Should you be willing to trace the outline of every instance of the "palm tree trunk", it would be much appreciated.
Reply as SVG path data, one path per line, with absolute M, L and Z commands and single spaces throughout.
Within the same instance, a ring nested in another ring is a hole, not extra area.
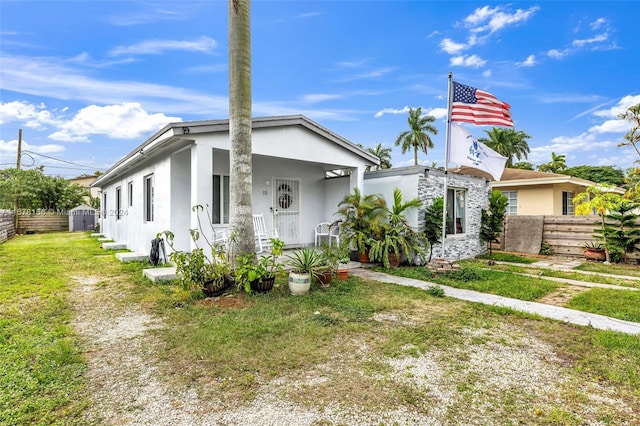
M 418 147 L 416 146 L 414 146 L 414 162 L 417 167 L 418 164 Z
M 230 232 L 233 237 L 231 241 L 233 257 L 248 253 L 255 252 L 253 223 L 252 216 L 252 142 L 251 138 L 252 124 L 251 58 L 250 39 L 250 0 L 229 0 L 228 4 L 229 22 L 229 126 L 230 148 Z

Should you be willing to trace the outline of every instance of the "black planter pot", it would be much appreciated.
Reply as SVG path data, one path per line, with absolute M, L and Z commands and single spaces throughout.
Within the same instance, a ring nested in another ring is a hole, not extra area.
M 217 297 L 221 295 L 226 291 L 229 286 L 229 281 L 226 279 L 220 279 L 218 280 L 213 280 L 205 282 L 202 291 L 206 297 Z
M 251 289 L 256 292 L 260 293 L 264 293 L 268 292 L 272 290 L 275 282 L 275 276 L 271 276 L 265 278 L 252 281 L 250 284 Z

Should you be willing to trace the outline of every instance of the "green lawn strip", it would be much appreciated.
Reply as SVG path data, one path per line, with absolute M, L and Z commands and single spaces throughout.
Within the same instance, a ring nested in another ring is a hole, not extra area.
M 378 267 L 376 270 L 387 273 L 431 282 L 452 287 L 478 291 L 527 301 L 534 301 L 564 286 L 555 282 L 547 281 L 543 279 L 523 276 L 516 277 L 508 272 L 488 270 L 472 267 L 464 267 L 459 273 L 451 273 L 433 274 L 430 270 L 420 267 L 402 267 L 386 269 Z M 464 271 L 472 271 L 467 273 Z
M 87 403 L 83 392 L 83 373 L 86 367 L 77 339 L 69 325 L 71 309 L 64 297 L 69 288 L 68 274 L 74 272 L 83 263 L 82 259 L 94 250 L 94 243 L 83 234 L 60 233 L 54 234 L 17 236 L 0 245 L 3 267 L 0 271 L 0 297 L 3 302 L 0 308 L 0 424 L 70 424 L 81 423 L 79 416 Z
M 582 264 L 574 268 L 576 270 L 588 271 L 618 275 L 623 275 L 627 276 L 640 277 L 640 267 L 632 265 L 614 264 L 606 265 L 600 262 L 583 262 Z
M 533 263 L 540 261 L 540 258 L 530 257 L 523 256 L 510 253 L 496 252 L 494 251 L 491 256 L 487 253 L 476 257 L 478 259 L 483 259 L 487 260 L 491 259 L 495 261 L 507 262 L 528 264 Z
M 613 290 L 609 289 L 594 288 L 576 296 L 569 301 L 566 306 L 570 308 L 634 322 L 640 322 L 640 292 L 634 291 Z
M 487 265 L 486 261 L 478 260 L 465 260 L 460 263 L 464 265 L 469 265 L 481 268 L 489 268 L 495 270 L 525 274 L 537 275 L 542 277 L 546 276 L 551 277 L 570 279 L 579 281 L 618 285 L 622 287 L 640 287 L 640 279 L 636 280 L 631 280 L 601 275 L 587 274 L 581 273 L 577 271 L 573 272 L 569 271 L 556 270 L 545 268 L 529 267 L 516 265 L 500 264 L 496 264 L 491 266 Z

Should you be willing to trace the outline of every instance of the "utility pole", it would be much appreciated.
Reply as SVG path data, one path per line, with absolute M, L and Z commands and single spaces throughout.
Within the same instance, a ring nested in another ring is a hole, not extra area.
M 19 129 L 18 140 L 18 146 L 17 159 L 16 168 L 18 172 L 21 166 L 22 142 L 22 129 Z M 14 207 L 15 232 L 17 233 L 18 229 L 18 224 L 19 210 L 20 206 L 18 193 L 16 191 Z M 20 179 L 19 172 L 16 176 L 16 179 Z
M 22 141 L 22 129 L 19 129 L 18 142 L 17 160 L 16 167 L 17 170 L 20 170 L 21 165 L 21 161 Z

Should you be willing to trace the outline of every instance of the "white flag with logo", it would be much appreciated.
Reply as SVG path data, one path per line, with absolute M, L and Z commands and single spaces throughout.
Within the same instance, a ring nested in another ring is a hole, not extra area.
M 466 166 L 482 170 L 490 174 L 495 180 L 499 181 L 504 170 L 507 159 L 480 142 L 466 129 L 455 124 L 451 124 L 450 149 L 450 153 L 449 160 L 461 166 Z

